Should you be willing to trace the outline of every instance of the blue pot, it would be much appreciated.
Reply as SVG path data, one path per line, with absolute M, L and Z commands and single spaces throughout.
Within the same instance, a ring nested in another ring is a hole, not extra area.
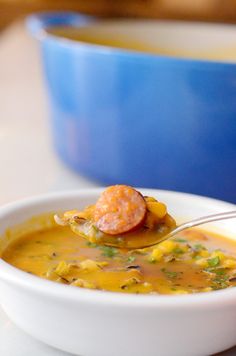
M 54 142 L 58 154 L 67 165 L 79 173 L 105 184 L 123 183 L 143 187 L 149 187 L 190 192 L 236 202 L 236 63 L 171 57 L 102 46 L 65 39 L 45 32 L 48 27 L 57 25 L 92 26 L 98 24 L 98 19 L 73 13 L 47 13 L 33 15 L 28 18 L 28 26 L 32 34 L 40 40 L 44 66 L 50 100 Z M 136 27 L 145 26 L 146 30 L 151 26 L 172 27 L 172 36 L 181 26 L 185 28 L 187 42 L 191 48 L 199 47 L 199 41 L 224 41 L 224 30 L 226 40 L 236 36 L 235 26 L 211 25 L 197 25 L 151 21 Z M 198 30 L 202 32 L 202 39 L 194 38 Z M 195 35 L 191 36 L 191 27 L 195 28 Z M 209 35 L 203 36 L 204 31 L 209 31 Z M 177 38 L 174 43 L 182 42 Z M 149 37 L 155 37 L 151 31 Z M 173 25 L 178 29 L 173 32 Z

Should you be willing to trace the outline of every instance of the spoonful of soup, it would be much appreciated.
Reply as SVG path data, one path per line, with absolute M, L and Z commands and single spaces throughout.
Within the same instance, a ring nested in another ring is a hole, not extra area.
M 202 217 L 177 226 L 175 220 L 169 215 L 165 204 L 152 197 L 144 196 L 132 187 L 124 185 L 115 185 L 107 188 L 100 196 L 95 204 L 87 207 L 83 211 L 73 210 L 65 212 L 62 216 L 55 215 L 55 219 L 56 223 L 63 226 L 68 225 L 75 234 L 82 236 L 91 243 L 119 248 L 134 249 L 139 249 L 155 245 L 173 236 L 179 232 L 191 227 L 213 221 L 236 217 L 236 211 Z

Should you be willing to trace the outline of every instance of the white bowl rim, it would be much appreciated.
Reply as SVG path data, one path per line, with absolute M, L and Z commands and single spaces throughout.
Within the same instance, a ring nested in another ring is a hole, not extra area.
M 231 288 L 203 293 L 198 293 L 182 295 L 155 295 L 129 294 L 114 292 L 86 289 L 64 285 L 40 278 L 29 274 L 12 266 L 0 258 L 0 279 L 4 282 L 13 284 L 18 287 L 39 293 L 54 298 L 77 302 L 86 302 L 92 305 L 105 304 L 111 306 L 133 308 L 141 307 L 150 308 L 167 308 L 176 309 L 177 306 L 183 309 L 197 308 L 202 308 L 211 309 L 226 303 L 234 306 L 236 302 L 236 288 Z M 105 187 L 83 189 L 55 192 L 34 196 L 13 202 L 0 207 L 0 219 L 5 215 L 21 209 L 25 207 L 39 205 L 43 203 L 73 197 L 77 195 L 81 197 L 87 197 L 100 193 Z M 136 189 L 154 194 L 162 193 L 178 197 L 183 197 L 190 198 L 210 204 L 216 204 L 222 208 L 235 209 L 234 204 L 210 198 L 192 194 L 165 190 L 138 188 Z

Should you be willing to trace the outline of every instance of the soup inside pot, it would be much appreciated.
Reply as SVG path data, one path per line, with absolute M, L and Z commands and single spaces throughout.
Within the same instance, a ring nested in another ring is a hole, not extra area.
M 48 29 L 48 33 L 61 37 L 94 45 L 104 46 L 165 56 L 188 58 L 218 61 L 236 61 L 236 30 L 235 26 L 231 25 L 202 24 L 198 23 L 192 24 L 188 23 L 161 21 L 126 21 L 128 20 L 112 21 L 107 20 L 97 22 L 88 26 L 77 27 L 63 26 L 53 27 Z

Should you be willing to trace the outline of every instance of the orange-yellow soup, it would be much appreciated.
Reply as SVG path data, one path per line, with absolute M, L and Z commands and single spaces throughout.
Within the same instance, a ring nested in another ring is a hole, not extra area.
M 3 259 L 17 268 L 40 277 L 65 284 L 79 287 L 127 293 L 166 294 L 183 294 L 209 291 L 236 286 L 236 242 L 224 237 L 198 230 L 189 230 L 172 239 L 161 243 L 155 247 L 134 251 L 120 250 L 110 247 L 98 246 L 73 233 L 68 227 L 52 227 L 52 228 L 28 234 L 18 239 L 9 245 L 2 254 Z

